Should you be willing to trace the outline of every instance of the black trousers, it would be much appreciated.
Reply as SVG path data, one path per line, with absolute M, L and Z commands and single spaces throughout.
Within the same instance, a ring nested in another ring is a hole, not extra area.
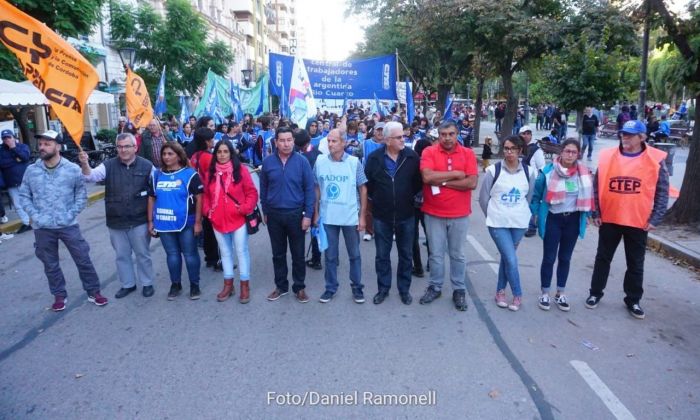
M 317 237 L 313 236 L 312 235 L 310 239 L 311 247 L 311 257 L 310 261 L 315 264 L 321 262 L 321 253 L 319 248 L 318 241 Z
M 424 217 L 423 212 L 419 209 L 415 209 L 414 224 L 413 254 L 413 268 L 419 271 L 423 271 L 423 267 L 420 249 L 419 236 L 420 238 L 419 229 L 419 224 L 423 226 L 423 231 L 426 232 Z M 430 251 L 429 244 L 427 238 L 427 232 L 426 237 L 427 250 L 428 256 Z
M 205 217 L 204 217 L 202 222 L 202 226 L 204 259 L 207 264 L 215 264 L 220 261 L 220 257 L 218 245 L 211 222 Z
M 624 240 L 624 245 L 627 268 L 624 278 L 623 289 L 626 295 L 624 301 L 629 306 L 639 303 L 643 294 L 643 282 L 644 262 L 648 232 L 642 229 L 603 222 L 599 230 L 599 240 L 591 283 L 590 294 L 597 297 L 602 297 L 609 275 L 611 263 L 616 250 L 621 240 Z
M 273 210 L 267 210 L 267 228 L 271 243 L 276 288 L 286 293 L 289 289 L 287 258 L 287 245 L 288 243 L 292 258 L 292 276 L 293 282 L 292 291 L 295 293 L 305 288 L 305 263 L 304 259 L 305 241 L 305 233 L 301 227 L 303 214 L 301 209 L 288 212 L 280 212 Z

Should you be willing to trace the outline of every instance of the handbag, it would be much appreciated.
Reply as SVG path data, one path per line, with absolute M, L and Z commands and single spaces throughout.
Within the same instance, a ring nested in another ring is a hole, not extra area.
M 260 224 L 264 224 L 261 213 L 257 204 L 256 205 L 253 211 L 245 216 L 246 225 L 248 234 L 252 235 L 258 232 Z M 231 199 L 238 205 L 240 206 L 240 203 L 227 191 L 225 191 L 226 195 Z M 223 180 L 221 180 L 222 186 L 223 189 Z

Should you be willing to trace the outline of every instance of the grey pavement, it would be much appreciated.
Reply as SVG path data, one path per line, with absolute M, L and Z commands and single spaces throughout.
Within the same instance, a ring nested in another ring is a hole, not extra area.
M 112 298 L 119 287 L 101 201 L 91 206 L 78 217 L 110 304 L 99 308 L 87 302 L 71 259 L 62 248 L 61 262 L 68 281 L 69 304 L 62 314 L 47 310 L 52 302 L 42 268 L 33 253 L 31 232 L 0 244 L 0 367 L 0 419 L 98 418 L 151 419 L 286 418 L 533 418 L 658 419 L 697 418 L 700 396 L 700 285 L 696 274 L 648 252 L 643 303 L 648 319 L 639 322 L 628 315 L 622 301 L 623 254 L 618 249 L 605 297 L 595 311 L 584 308 L 597 242 L 597 231 L 593 228 L 577 246 L 567 289 L 573 305 L 569 314 L 553 308 L 547 313 L 537 307 L 542 240 L 535 238 L 524 239 L 518 251 L 525 302 L 518 313 L 498 308 L 492 303 L 497 279 L 491 265 L 499 257 L 484 225 L 484 218 L 473 199 L 474 212 L 467 241 L 469 309 L 466 313 L 453 310 L 449 284 L 442 298 L 427 306 L 417 304 L 427 280 L 415 278 L 411 289 L 415 303 L 404 307 L 395 289 L 381 306 L 370 303 L 376 288 L 373 241 L 360 244 L 367 304 L 353 304 L 348 279 L 330 303 L 317 302 L 324 286 L 322 271 L 307 272 L 308 304 L 297 303 L 291 294 L 271 303 L 264 298 L 274 288 L 269 240 L 265 229 L 251 238 L 252 262 L 252 301 L 242 306 L 235 298 L 223 303 L 216 302 L 222 275 L 202 268 L 202 300 L 192 302 L 184 296 L 173 302 L 165 300 L 169 284 L 164 253 L 159 241 L 153 241 L 156 295 L 148 299 L 136 293 L 118 301 Z M 382 394 L 419 394 L 435 391 L 435 405 L 371 406 L 363 401 L 363 392 Z M 357 404 L 321 406 L 310 405 L 319 394 L 360 393 Z M 304 406 L 283 404 L 287 393 L 308 397 Z M 341 248 L 340 274 L 348 272 L 347 260 Z

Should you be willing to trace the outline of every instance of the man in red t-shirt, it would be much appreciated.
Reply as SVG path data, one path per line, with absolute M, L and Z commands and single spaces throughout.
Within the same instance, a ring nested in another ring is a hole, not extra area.
M 425 222 L 430 250 L 429 258 L 431 267 L 429 285 L 424 295 L 420 300 L 420 304 L 427 304 L 441 296 L 441 290 L 444 279 L 444 255 L 450 254 L 450 275 L 453 288 L 453 301 L 457 310 L 463 311 L 467 309 L 464 278 L 466 265 L 465 264 L 464 246 L 468 225 L 468 217 L 471 213 L 471 191 L 477 187 L 478 172 L 476 158 L 472 149 L 461 146 L 457 140 L 458 130 L 454 122 L 448 121 L 441 124 L 438 129 L 439 136 L 438 143 L 425 149 L 422 154 L 420 168 L 424 184 L 423 190 L 424 200 L 422 210 L 425 215 Z

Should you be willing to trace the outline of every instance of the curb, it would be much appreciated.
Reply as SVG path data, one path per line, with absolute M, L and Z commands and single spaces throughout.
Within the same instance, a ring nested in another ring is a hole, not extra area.
M 14 233 L 23 225 L 20 219 L 16 219 L 10 221 L 7 223 L 0 225 L 0 233 L 5 233 L 9 234 Z M 88 206 L 95 202 L 103 199 L 105 195 L 104 189 L 99 190 L 101 191 L 96 191 L 88 195 Z
M 700 269 L 700 254 L 694 251 L 667 240 L 659 236 L 652 234 L 648 235 L 647 245 L 652 251 L 670 256 L 698 269 Z

